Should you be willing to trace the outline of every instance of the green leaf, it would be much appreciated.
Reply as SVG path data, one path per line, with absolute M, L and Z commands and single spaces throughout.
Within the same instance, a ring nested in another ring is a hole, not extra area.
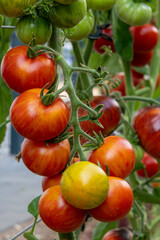
M 141 169 L 145 169 L 144 164 L 141 162 L 136 162 L 134 167 L 133 172 L 138 170 Z
M 114 10 L 113 13 L 113 21 L 112 26 L 113 32 L 113 36 L 115 48 L 117 52 L 124 60 L 128 60 L 128 61 L 132 60 L 133 56 L 133 47 L 132 49 L 133 43 L 133 39 L 131 34 L 129 30 L 129 25 L 121 21 L 117 16 Z
M 160 198 L 153 194 L 151 194 L 143 190 L 138 190 L 134 192 L 134 196 L 135 200 L 137 200 L 147 203 L 156 204 L 160 204 Z
M 34 216 L 35 218 L 38 214 L 38 203 L 41 196 L 42 195 L 39 196 L 32 200 L 28 206 L 28 212 Z
M 28 240 L 40 240 L 38 238 L 34 236 L 31 232 L 26 232 L 23 234 L 24 238 L 26 238 Z
M 117 226 L 117 222 L 113 222 L 109 223 L 99 222 L 94 230 L 92 240 L 101 240 L 105 234 L 107 232 L 112 229 L 116 228 Z

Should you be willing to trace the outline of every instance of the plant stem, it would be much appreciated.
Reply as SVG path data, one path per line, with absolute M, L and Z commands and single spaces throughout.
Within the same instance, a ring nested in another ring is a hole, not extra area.
M 72 232 L 68 232 L 70 233 L 58 233 L 59 239 L 60 240 L 75 240 L 76 238 L 75 239 L 75 234 Z
M 160 102 L 152 98 L 143 97 L 139 96 L 125 96 L 122 98 L 126 101 L 137 101 L 146 102 L 150 104 L 154 104 L 158 106 L 160 106 Z

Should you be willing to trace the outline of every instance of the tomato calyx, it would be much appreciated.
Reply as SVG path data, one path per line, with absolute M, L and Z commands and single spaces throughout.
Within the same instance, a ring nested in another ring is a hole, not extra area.
M 102 146 L 104 143 L 104 138 L 100 130 L 99 134 L 97 134 L 97 133 L 93 131 L 95 140 L 96 140 L 96 143 L 90 142 L 87 143 L 83 145 L 84 151 L 88 151 L 95 150 Z

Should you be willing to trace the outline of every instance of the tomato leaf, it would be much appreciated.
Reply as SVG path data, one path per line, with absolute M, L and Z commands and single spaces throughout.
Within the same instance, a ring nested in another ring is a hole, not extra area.
M 99 222 L 94 230 L 92 240 L 101 240 L 106 232 L 108 232 L 108 231 L 117 227 L 117 222 L 113 222 L 109 223 Z
M 28 206 L 28 212 L 34 216 L 35 218 L 38 214 L 38 203 L 41 196 L 41 195 L 37 197 L 32 200 Z
M 146 191 L 142 190 L 138 190 L 134 192 L 134 198 L 137 200 L 147 203 L 156 204 L 160 204 L 160 197 L 158 197 L 154 194 L 155 193 L 151 194 Z
M 113 32 L 113 36 L 115 48 L 117 52 L 124 60 L 128 60 L 128 61 L 132 60 L 133 56 L 133 47 L 132 49 L 133 41 L 132 36 L 129 30 L 129 25 L 123 22 L 119 19 L 115 13 L 115 11 L 113 11 L 113 21 L 112 26 Z
M 23 234 L 24 238 L 26 238 L 28 240 L 40 240 L 38 238 L 34 236 L 31 232 L 26 232 Z

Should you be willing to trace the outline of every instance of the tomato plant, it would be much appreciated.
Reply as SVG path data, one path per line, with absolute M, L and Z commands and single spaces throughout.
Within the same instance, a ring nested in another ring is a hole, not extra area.
M 145 175 L 145 171 L 143 169 L 138 170 L 137 173 L 140 176 L 144 178 L 146 177 L 146 174 L 147 174 L 147 175 L 149 178 L 153 176 L 157 173 L 158 173 L 159 168 L 158 163 L 158 161 L 154 158 L 145 152 L 144 155 L 143 159 L 141 161 L 144 165 L 144 167 L 146 171 L 146 173 Z
M 49 177 L 45 176 L 42 178 L 42 188 L 43 192 L 49 188 L 56 185 L 60 185 L 60 183 L 62 175 L 60 172 L 59 174 L 52 176 Z
M 16 32 L 17 36 L 21 42 L 25 44 L 29 44 L 33 38 L 34 37 L 37 44 L 44 44 L 50 39 L 52 31 L 52 29 L 51 25 L 49 21 L 41 17 L 38 17 L 34 18 L 30 15 L 28 16 L 24 16 L 19 19 L 16 24 Z
M 81 209 L 76 208 L 68 203 L 63 197 L 61 191 L 60 185 L 56 185 L 51 187 L 44 192 L 41 197 L 39 201 L 39 213 L 42 220 L 48 227 L 57 232 L 59 232 L 64 233 L 73 231 L 80 227 L 83 223 L 85 219 L 86 215 L 86 211 Z
M 44 176 L 52 176 L 57 174 L 61 172 L 66 166 L 68 162 L 70 153 L 70 147 L 69 143 L 67 139 L 56 144 L 55 144 L 51 142 L 45 143 L 47 142 L 41 142 L 33 141 L 28 139 L 24 139 L 21 149 L 21 155 L 24 163 L 28 169 L 36 174 Z
M 39 55 L 34 58 L 31 58 L 27 56 L 27 46 L 18 46 L 11 49 L 7 52 L 3 58 L 1 65 L 1 71 L 2 77 L 4 81 L 7 85 L 8 86 L 15 91 L 20 93 L 33 88 L 41 88 L 48 84 L 46 87 L 49 88 L 54 81 L 56 73 L 56 69 L 54 60 L 47 54 L 45 53 Z
M 109 182 L 109 188 L 108 193 L 103 203 L 97 207 L 89 210 L 90 215 L 99 221 L 105 222 L 109 222 L 116 221 L 123 218 L 128 214 L 132 207 L 133 201 L 133 192 L 129 184 L 124 180 L 120 178 L 108 176 Z
M 104 139 L 104 141 L 103 145 L 99 148 L 95 150 L 94 150 L 89 154 L 88 161 L 98 164 L 99 163 L 104 171 L 107 172 L 106 164 L 108 168 L 110 176 L 114 176 L 122 178 L 126 178 L 131 172 L 133 169 L 135 162 L 135 155 L 134 150 L 131 144 L 125 139 L 121 137 L 117 136 L 109 136 Z
M 73 4 L 71 3 L 78 1 L 76 0 L 56 0 L 56 2 L 66 5 L 67 4 Z
M 113 7 L 113 6 L 115 2 L 115 0 L 110 0 L 106 1 L 100 0 L 99 1 L 95 0 L 86 0 L 87 4 L 87 6 L 89 9 L 102 10 L 108 10 Z
M 56 98 L 50 106 L 46 106 L 41 103 L 40 96 L 41 89 L 35 88 L 36 89 L 31 89 L 24 92 L 17 97 L 13 102 L 10 109 L 10 115 L 11 121 L 13 126 L 19 134 L 29 139 L 37 141 L 43 141 L 52 139 L 58 135 L 64 130 L 67 125 L 69 121 L 69 111 L 66 104 L 61 98 Z M 46 89 L 45 93 L 48 91 Z
M 118 228 L 111 230 L 107 232 L 104 236 L 102 240 L 131 240 L 133 235 L 131 231 L 129 229 L 125 228 Z
M 103 202 L 107 194 L 108 190 L 108 179 L 106 174 L 100 167 L 95 165 L 95 164 L 85 161 L 81 161 L 72 164 L 63 172 L 61 180 L 61 185 L 62 193 L 67 202 L 76 207 L 82 209 L 89 209 L 93 208 L 97 206 Z

